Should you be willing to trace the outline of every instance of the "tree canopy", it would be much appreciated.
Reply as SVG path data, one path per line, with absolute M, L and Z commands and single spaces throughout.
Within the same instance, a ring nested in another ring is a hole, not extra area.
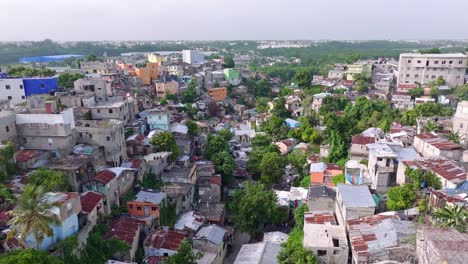
M 226 140 L 222 136 L 216 135 L 209 135 L 208 137 L 206 146 L 205 151 L 205 157 L 209 160 L 213 160 L 216 155 L 224 151 L 229 151 L 229 146 Z
M 172 152 L 172 157 L 174 160 L 179 156 L 180 152 L 179 148 L 177 145 L 175 138 L 173 134 L 169 132 L 161 132 L 154 136 L 150 139 L 150 144 L 154 145 L 156 147 L 157 151 L 167 151 Z
M 416 199 L 416 193 L 412 185 L 408 184 L 403 184 L 405 185 L 392 187 L 388 189 L 387 195 L 388 199 L 386 203 L 388 209 L 394 211 L 402 210 L 410 208 L 413 206 Z
M 51 191 L 55 192 L 62 191 L 69 191 L 70 187 L 68 180 L 64 173 L 59 171 L 47 168 L 39 168 L 32 173 L 28 179 L 28 183 L 34 185 L 39 186 L 43 188 L 46 193 Z
M 195 80 L 191 80 L 186 91 L 182 94 L 182 103 L 194 103 L 197 97 L 196 90 L 196 85 L 194 81 Z
M 16 250 L 8 252 L 0 257 L 0 264 L 28 264 L 32 263 L 37 264 L 64 264 L 64 262 L 58 258 L 50 255 L 45 251 L 30 249 L 23 249 L 19 250 Z
M 263 157 L 259 165 L 260 174 L 260 178 L 261 182 L 265 184 L 270 185 L 277 183 L 280 181 L 284 174 L 286 163 L 286 159 L 275 152 L 267 152 Z
M 74 83 L 76 80 L 84 78 L 84 75 L 77 73 L 63 73 L 58 76 L 58 85 L 61 87 L 68 88 L 72 88 L 74 87 Z
M 193 264 L 197 263 L 197 260 L 201 258 L 202 254 L 200 252 L 196 253 L 192 251 L 192 247 L 190 243 L 187 239 L 184 239 L 181 243 L 176 253 L 171 256 L 162 263 L 167 264 Z

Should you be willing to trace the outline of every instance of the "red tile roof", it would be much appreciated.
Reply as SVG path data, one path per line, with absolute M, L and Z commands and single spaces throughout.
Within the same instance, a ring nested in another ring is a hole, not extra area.
M 417 85 L 415 84 L 399 84 L 398 88 L 406 89 L 410 89 L 417 88 Z
M 426 170 L 431 171 L 443 178 L 449 181 L 456 183 L 466 180 L 468 177 L 468 172 L 464 169 L 455 165 L 455 164 L 447 159 L 443 158 L 432 158 L 426 159 L 410 161 L 402 161 L 406 166 L 413 167 Z
M 92 211 L 103 198 L 103 196 L 102 194 L 91 191 L 90 191 L 80 197 L 82 198 L 81 199 L 82 211 L 88 213 Z
M 94 176 L 93 179 L 102 183 L 105 184 L 109 183 L 110 181 L 116 177 L 116 174 L 113 172 L 107 170 L 103 170 Z
M 131 246 L 133 243 L 136 236 L 139 231 L 139 227 L 145 223 L 139 220 L 127 217 L 122 217 L 113 221 L 110 225 L 110 230 L 104 235 L 104 239 L 108 239 L 113 237 L 122 241 L 127 244 Z
M 342 172 L 342 168 L 339 166 L 335 164 L 331 163 L 326 163 L 327 169 L 328 170 L 341 170 Z
M 215 184 L 220 186 L 221 184 L 221 177 L 216 176 L 212 176 L 210 179 L 210 184 Z
M 16 161 L 21 162 L 26 162 L 33 158 L 34 157 L 39 154 L 40 151 L 38 150 L 21 150 L 17 152 L 16 151 L 15 157 Z
M 180 243 L 186 238 L 186 235 L 183 233 L 171 230 L 165 231 L 167 230 L 158 229 L 160 230 L 156 230 L 147 237 L 144 242 L 144 246 L 153 248 L 158 249 L 167 249 L 175 251 L 179 248 Z
M 431 133 L 421 133 L 423 134 L 418 134 L 414 136 L 421 139 L 421 140 L 434 147 L 441 150 L 456 150 L 461 149 L 461 145 L 455 143 L 450 141 L 449 140 L 438 136 Z
M 306 223 L 315 224 L 325 224 L 325 223 L 333 225 L 337 225 L 337 222 L 334 215 L 332 211 L 318 211 L 316 212 L 305 212 L 304 215 L 304 219 Z
M 375 143 L 375 138 L 373 137 L 369 137 L 365 136 L 355 135 L 356 136 L 352 136 L 351 144 L 365 145 L 373 143 Z

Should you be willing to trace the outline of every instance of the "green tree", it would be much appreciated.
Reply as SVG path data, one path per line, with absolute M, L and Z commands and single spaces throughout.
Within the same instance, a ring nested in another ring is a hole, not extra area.
M 261 161 L 259 165 L 260 175 L 260 179 L 262 183 L 269 185 L 276 183 L 283 177 L 286 164 L 285 158 L 274 152 L 270 152 L 265 154 Z
M 271 136 L 263 134 L 257 134 L 251 141 L 251 143 L 253 148 L 262 148 L 272 144 L 272 140 Z
M 63 264 L 65 263 L 55 256 L 51 256 L 45 251 L 30 249 L 23 249 L 19 250 L 16 250 L 8 252 L 0 257 L 0 264 L 27 264 L 31 263 L 38 264 Z
M 77 73 L 63 73 L 58 76 L 58 83 L 59 87 L 69 88 L 73 88 L 74 87 L 74 83 L 76 80 L 84 78 L 84 75 Z
M 440 129 L 439 128 L 438 124 L 434 121 L 430 120 L 426 125 L 425 127 L 424 125 L 424 129 L 429 132 L 436 132 Z
M 175 138 L 173 134 L 169 132 L 161 132 L 154 136 L 150 139 L 150 144 L 154 146 L 157 150 L 158 151 L 167 151 L 172 152 L 172 157 L 174 160 L 179 156 L 180 152 L 179 148 L 177 145 Z
M 215 136 L 209 135 L 208 137 L 206 146 L 205 151 L 205 157 L 209 160 L 213 160 L 213 159 L 217 154 L 222 152 L 225 151 L 229 151 L 229 146 L 227 142 L 223 137 L 216 135 Z
M 286 99 L 283 97 L 278 97 L 276 101 L 275 99 L 273 110 L 271 111 L 272 115 L 273 115 L 280 118 L 288 118 L 290 115 L 289 111 L 287 110 L 285 105 L 286 103 Z
M 302 205 L 297 207 L 294 211 L 295 228 L 299 228 L 302 229 L 304 225 L 304 214 L 309 211 L 307 204 L 302 204 Z
M 62 172 L 47 168 L 39 168 L 32 173 L 28 179 L 28 183 L 33 185 L 42 187 L 45 192 L 49 192 L 68 191 L 70 188 L 70 186 L 66 176 Z
M 346 181 L 344 174 L 340 174 L 340 175 L 333 176 L 332 179 L 331 179 L 334 185 L 335 186 L 336 186 L 341 183 L 345 183 Z
M 413 88 L 408 91 L 409 95 L 414 99 L 423 95 L 424 94 L 424 90 L 421 88 Z
M 411 179 L 414 190 L 419 190 L 420 188 L 427 187 L 431 187 L 437 190 L 441 189 L 442 188 L 442 184 L 440 180 L 434 173 L 418 169 L 407 168 L 405 171 L 405 175 L 410 179 Z
M 235 66 L 234 60 L 233 60 L 232 56 L 225 56 L 224 59 L 224 67 L 227 68 L 234 68 Z
M 451 132 L 447 135 L 447 139 L 457 144 L 460 144 L 461 143 L 461 139 L 460 135 L 456 132 L 453 131 Z
M 440 54 L 441 52 L 439 48 L 433 48 L 429 49 L 423 49 L 419 50 L 419 53 L 424 54 Z
M 346 158 L 348 154 L 348 149 L 346 141 L 344 141 L 342 137 L 340 137 L 336 131 L 332 131 L 332 132 L 331 136 L 329 140 L 330 144 L 330 148 L 329 152 L 328 159 L 330 162 L 335 163 L 342 159 Z
M 270 99 L 267 97 L 260 97 L 256 99 L 256 111 L 259 113 L 263 113 L 268 111 L 268 102 L 270 102 Z
M 9 142 L 5 145 L 0 147 L 0 182 L 6 180 L 9 176 L 14 174 L 16 171 L 16 166 L 14 160 L 15 151 L 15 147 L 12 142 Z
M 468 211 L 464 208 L 460 206 L 452 206 L 446 205 L 442 208 L 436 209 L 432 216 L 435 220 L 437 225 L 443 227 L 452 227 L 456 229 L 460 232 L 464 233 L 468 231 Z
M 192 120 L 187 120 L 185 123 L 188 129 L 188 133 L 192 136 L 197 136 L 200 132 L 200 128 L 196 122 Z
M 266 224 L 270 224 L 276 221 L 279 208 L 280 208 L 277 204 L 277 195 L 272 191 L 266 189 L 264 185 L 250 182 L 245 182 L 245 188 L 241 190 L 236 190 L 231 201 L 228 205 L 233 213 L 233 221 L 235 225 L 235 228 L 242 232 L 246 232 L 252 236 L 254 236 L 260 232 Z
M 159 101 L 160 105 L 164 106 L 168 104 L 169 103 L 165 98 L 161 98 Z
M 311 86 L 311 81 L 312 81 L 311 77 L 310 72 L 306 70 L 302 70 L 297 72 L 294 77 L 293 80 L 299 87 L 303 89 L 307 88 Z
M 44 189 L 39 186 L 27 185 L 24 189 L 22 194 L 18 200 L 16 209 L 9 212 L 11 218 L 8 223 L 14 226 L 8 236 L 10 238 L 19 232 L 19 241 L 22 243 L 31 232 L 36 240 L 36 249 L 39 249 L 39 247 L 45 237 L 49 237 L 53 235 L 53 231 L 51 225 L 60 223 L 55 215 L 49 212 L 53 205 L 40 201 L 44 193 Z
M 388 199 L 386 203 L 388 209 L 394 211 L 407 209 L 412 207 L 416 199 L 416 193 L 412 185 L 408 184 L 405 184 L 401 186 L 397 186 L 389 188 L 387 195 Z
M 191 80 L 187 89 L 182 95 L 182 103 L 194 103 L 197 97 L 196 90 L 196 85 L 194 81 L 195 80 Z
M 231 183 L 234 172 L 237 167 L 235 160 L 230 153 L 226 151 L 222 151 L 213 157 L 213 162 L 215 166 L 217 172 L 222 174 L 222 178 L 224 183 L 227 184 Z
M 15 198 L 11 192 L 10 191 L 10 190 L 5 187 L 6 186 L 0 183 L 0 204 L 3 204 L 5 202 L 10 202 L 14 201 L 14 197 Z
M 305 152 L 299 149 L 295 149 L 290 153 L 288 154 L 287 158 L 289 162 L 293 167 L 300 175 L 304 175 L 305 171 L 305 166 L 307 163 L 307 156 Z
M 226 129 L 222 129 L 220 130 L 216 133 L 216 134 L 221 137 L 227 142 L 228 142 L 233 138 L 233 134 L 229 131 L 231 130 Z
M 184 239 L 179 246 L 179 247 L 176 253 L 168 258 L 168 259 L 163 261 L 164 264 L 196 264 L 198 259 L 202 258 L 202 254 L 198 251 L 197 253 L 193 252 L 192 247 L 190 243 L 187 239 Z

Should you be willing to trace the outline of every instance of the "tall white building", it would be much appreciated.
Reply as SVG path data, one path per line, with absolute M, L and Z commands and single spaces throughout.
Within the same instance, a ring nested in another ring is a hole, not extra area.
M 467 66 L 468 56 L 461 53 L 451 54 L 432 54 L 410 53 L 404 53 L 400 55 L 398 75 L 398 86 L 408 84 L 413 84 L 417 82 L 421 84 L 426 84 L 432 81 L 434 81 L 441 77 L 445 80 L 448 86 L 458 86 L 464 84 L 464 78 Z
M 8 100 L 11 106 L 25 102 L 26 102 L 26 97 L 23 83 L 23 79 L 19 78 L 0 78 L 0 100 Z
M 197 51 L 193 50 L 184 50 L 182 51 L 183 55 L 183 60 L 185 63 L 192 64 L 202 64 L 204 61 L 204 55 L 201 53 Z

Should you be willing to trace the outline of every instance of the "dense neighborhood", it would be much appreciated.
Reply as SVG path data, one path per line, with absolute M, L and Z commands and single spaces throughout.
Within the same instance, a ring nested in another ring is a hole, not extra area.
M 231 50 L 212 48 L 196 48 L 173 51 L 123 53 L 119 55 L 95 54 L 26 57 L 0 69 L 0 263 L 122 263 L 277 264 L 446 263 L 467 263 L 468 249 L 468 51 L 444 52 L 437 48 L 414 50 L 387 57 L 350 55 L 312 70 L 301 66 L 304 60 L 297 56 L 266 54 L 324 44 L 307 41 L 259 41 L 254 48 Z

